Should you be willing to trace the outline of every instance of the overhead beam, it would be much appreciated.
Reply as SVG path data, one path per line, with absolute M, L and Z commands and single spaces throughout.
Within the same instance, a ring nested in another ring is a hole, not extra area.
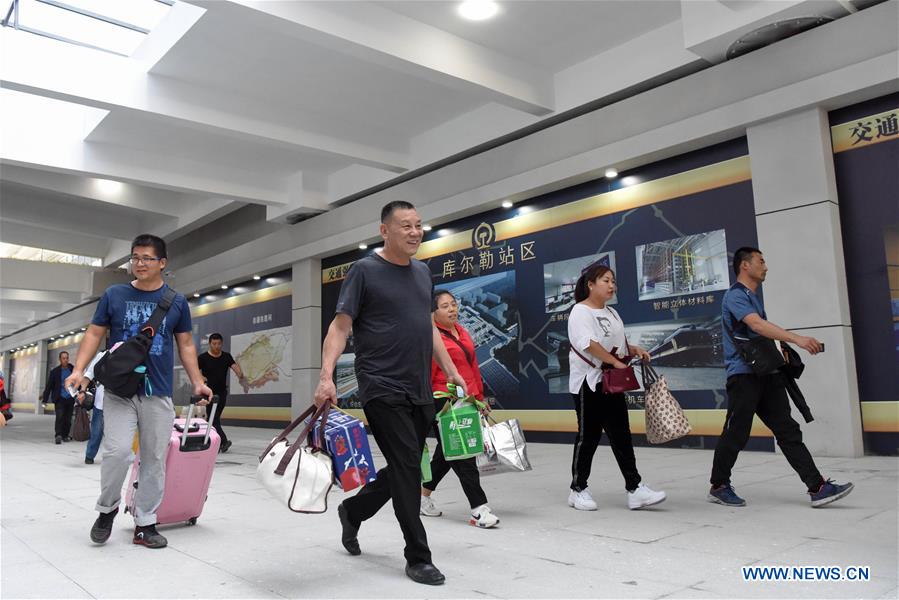
M 147 117 L 164 120 L 170 123 L 293 151 L 313 153 L 399 172 L 407 170 L 408 157 L 404 154 L 252 117 L 209 106 L 207 94 L 195 86 L 145 72 L 141 63 L 126 58 L 73 45 L 61 54 L 52 40 L 3 28 L 0 32 L 0 54 L 17 58 L 0 62 L 0 87 L 106 110 L 133 111 Z M 197 102 L 190 102 L 191 95 L 197 96 Z
M 528 64 L 369 2 L 340 3 L 306 2 L 272 2 L 256 0 L 235 0 L 229 3 L 203 1 L 198 3 L 210 10 L 230 10 L 237 4 L 250 9 L 245 18 L 261 23 L 260 15 L 270 17 L 264 24 L 286 34 L 374 63 L 454 88 L 476 93 L 488 101 L 494 101 L 537 116 L 544 116 L 554 111 L 554 97 L 552 75 Z
M 3 165 L 0 169 L 0 176 L 4 182 L 11 182 L 34 188 L 87 199 L 112 205 L 125 207 L 161 215 L 178 216 L 188 202 L 184 195 L 154 188 L 122 183 L 118 189 L 109 190 L 103 180 L 76 175 L 33 169 L 12 165 Z
M 94 122 L 104 111 L 86 106 L 4 89 L 0 91 L 0 98 L 7 114 L 15 115 L 15 119 L 4 119 L 0 124 L 0 135 L 4 143 L 0 146 L 0 160 L 3 164 L 113 180 L 180 192 L 209 196 L 214 195 L 237 200 L 276 205 L 286 203 L 286 191 L 273 188 L 271 179 L 249 171 L 236 173 L 233 168 L 186 160 L 158 153 L 104 143 L 87 143 L 83 142 L 85 121 Z M 0 29 L 0 39 L 5 34 Z
M 76 265 L 9 259 L 0 258 L 0 270 L 3 276 L 2 287 L 12 289 L 45 291 L 53 293 L 58 292 L 66 292 L 87 294 L 91 292 L 94 268 Z
M 30 290 L 14 288 L 9 288 L 4 285 L 0 290 L 0 299 L 3 303 L 4 309 L 8 306 L 15 306 L 14 302 L 25 302 L 59 304 L 77 304 L 81 302 L 84 297 L 82 292 L 61 291 L 61 290 L 48 291 Z
M 61 252 L 93 257 L 103 257 L 109 251 L 111 240 L 108 234 L 103 236 L 93 236 L 71 230 L 63 231 L 48 228 L 40 224 L 16 223 L 7 222 L 0 213 L 0 238 L 5 243 L 44 248 Z M 4 205 L 0 201 L 0 209 Z
M 6 222 L 38 226 L 47 229 L 63 232 L 74 231 L 93 236 L 104 236 L 111 239 L 129 239 L 144 229 L 148 220 L 145 214 L 129 213 L 122 209 L 114 211 L 79 210 L 79 207 L 57 197 L 43 196 L 39 193 L 30 193 L 3 185 L 3 209 L 2 220 Z

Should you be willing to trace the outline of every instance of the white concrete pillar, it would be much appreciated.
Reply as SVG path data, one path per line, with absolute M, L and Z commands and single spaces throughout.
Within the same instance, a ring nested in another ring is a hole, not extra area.
M 44 405 L 41 401 L 41 393 L 43 392 L 49 370 L 55 366 L 48 364 L 48 343 L 45 338 L 38 343 L 38 349 L 39 365 L 36 374 L 37 379 L 34 389 L 37 390 L 37 398 L 35 398 L 35 405 L 34 414 L 44 414 Z
M 314 391 L 317 384 L 321 365 L 321 262 L 317 259 L 307 259 L 293 264 L 292 271 L 293 292 L 292 299 L 293 368 L 292 376 L 293 386 L 291 408 L 292 418 L 296 417 L 311 404 Z
M 854 457 L 863 455 L 862 429 L 838 203 L 827 112 L 816 108 L 764 123 L 747 129 L 759 246 L 765 256 L 769 270 L 763 289 L 765 307 L 769 320 L 791 331 L 815 337 L 825 344 L 826 352 L 813 357 L 800 350 L 807 368 L 799 383 L 816 420 L 807 425 L 794 407 L 793 416 L 802 425 L 805 441 L 814 456 Z

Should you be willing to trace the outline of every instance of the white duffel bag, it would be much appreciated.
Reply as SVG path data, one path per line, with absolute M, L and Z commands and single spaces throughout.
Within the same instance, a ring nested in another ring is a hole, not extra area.
M 295 513 L 324 513 L 327 509 L 327 496 L 333 482 L 332 461 L 327 452 L 323 436 L 331 403 L 326 403 L 321 409 L 313 406 L 306 410 L 276 437 L 260 456 L 256 476 L 265 489 Z M 286 437 L 311 414 L 311 419 L 297 439 L 291 444 Z M 322 420 L 319 439 L 312 440 L 310 434 L 314 425 L 320 419 Z

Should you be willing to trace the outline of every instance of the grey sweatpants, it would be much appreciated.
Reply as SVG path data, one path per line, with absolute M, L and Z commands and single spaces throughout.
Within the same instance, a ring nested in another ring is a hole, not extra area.
M 140 470 L 138 476 L 139 485 L 134 498 L 134 517 L 137 527 L 156 524 L 156 512 L 162 500 L 165 480 L 165 462 L 175 416 L 172 398 L 161 396 L 122 398 L 106 389 L 104 397 L 104 440 L 105 446 L 101 469 L 101 491 L 96 507 L 98 512 L 109 513 L 116 509 L 120 503 L 123 484 L 134 459 L 132 449 L 135 431 L 139 433 Z

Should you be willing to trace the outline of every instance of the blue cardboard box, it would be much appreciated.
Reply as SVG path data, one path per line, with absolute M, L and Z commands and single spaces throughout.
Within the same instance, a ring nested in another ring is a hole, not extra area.
M 361 421 L 350 415 L 333 409 L 329 415 L 324 434 L 328 450 L 332 457 L 335 475 L 340 486 L 345 492 L 354 489 L 376 479 L 376 470 L 372 456 L 365 427 Z M 313 436 L 317 436 L 320 428 L 320 423 L 316 423 L 313 430 Z

